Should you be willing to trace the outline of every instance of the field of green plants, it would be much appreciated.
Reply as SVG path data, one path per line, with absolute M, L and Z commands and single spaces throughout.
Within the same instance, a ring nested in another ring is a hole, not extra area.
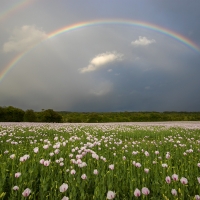
M 34 123 L 4 124 L 0 124 L 0 199 L 17 200 L 28 199 L 41 200 L 45 199 L 58 200 L 102 200 L 111 199 L 120 200 L 143 199 L 170 199 L 168 200 L 179 199 L 186 200 L 195 199 L 200 200 L 200 130 L 195 128 L 187 128 L 164 126 L 149 126 L 122 124 L 38 124 Z

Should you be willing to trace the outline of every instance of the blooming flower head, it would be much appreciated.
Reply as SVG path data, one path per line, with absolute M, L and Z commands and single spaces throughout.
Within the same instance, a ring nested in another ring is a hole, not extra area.
M 73 168 L 70 173 L 73 175 L 77 173 L 76 172 Z
M 80 177 L 84 180 L 87 179 L 87 178 L 86 174 L 84 174 Z
M 55 149 L 54 153 L 57 154 L 61 151 L 59 149 Z
M 44 160 L 44 166 L 49 166 L 51 161 L 50 160 L 46 160 L 45 162 Z
M 172 189 L 171 191 L 172 195 L 176 196 L 177 194 L 177 193 L 176 189 Z
M 198 182 L 200 185 L 200 177 L 197 177 Z
M 170 158 L 170 154 L 168 152 L 166 155 L 166 159 L 169 159 Z
M 167 176 L 165 179 L 168 184 L 172 181 L 171 180 L 170 176 Z
M 15 190 L 19 190 L 19 187 L 18 186 L 14 186 L 13 189 L 13 190 L 17 191 Z
M 25 155 L 21 157 L 20 158 L 20 162 L 23 162 L 30 158 L 30 156 L 26 154 L 27 155 Z
M 150 192 L 148 188 L 147 187 L 143 187 L 142 189 L 142 193 L 145 195 L 148 195 Z
M 188 183 L 188 180 L 184 177 L 183 176 L 180 180 L 181 183 L 185 185 L 186 184 Z
M 112 165 L 109 165 L 109 169 L 114 170 L 114 164 L 110 164 Z
M 155 154 L 158 155 L 159 153 L 159 151 L 155 151 Z
M 9 156 L 11 157 L 9 158 L 14 159 L 15 158 L 15 154 L 13 154 Z
M 135 197 L 139 197 L 141 194 L 140 190 L 137 188 L 136 188 L 134 192 Z
M 39 148 L 37 147 L 36 147 L 33 149 L 34 153 L 38 153 L 39 152 Z
M 162 165 L 163 168 L 167 168 L 169 166 L 165 163 L 163 164 Z
M 55 154 L 52 152 L 48 154 L 51 156 L 53 156 Z
M 144 171 L 145 173 L 149 173 L 149 169 L 145 168 Z
M 107 195 L 107 199 L 114 199 L 116 194 L 114 194 L 116 193 L 112 191 L 108 191 Z
M 21 176 L 21 174 L 22 173 L 18 172 L 16 173 L 15 174 L 15 178 L 17 178 Z
M 60 186 L 59 190 L 60 188 L 60 192 L 65 192 L 68 188 L 68 184 L 64 183 Z
M 149 153 L 146 151 L 144 152 L 145 156 L 149 156 Z
M 42 159 L 40 160 L 40 164 L 44 164 L 44 161 L 46 160 Z
M 172 177 L 172 178 L 174 181 L 178 181 L 178 175 L 177 174 L 173 174 Z
M 136 164 L 135 162 L 135 166 L 139 168 L 141 167 L 141 165 L 138 161 Z
M 64 200 L 69 200 L 69 198 L 65 196 L 61 199 Z
M 28 197 L 30 195 L 31 191 L 29 188 L 27 188 L 23 191 L 22 195 L 25 197 Z
M 49 147 L 49 145 L 44 145 L 43 147 L 44 149 L 48 149 Z
M 200 163 L 197 163 L 197 166 L 200 167 Z
M 195 195 L 195 200 L 200 200 L 200 196 L 199 195 Z
M 96 176 L 98 174 L 98 170 L 96 169 L 95 168 L 93 172 Z

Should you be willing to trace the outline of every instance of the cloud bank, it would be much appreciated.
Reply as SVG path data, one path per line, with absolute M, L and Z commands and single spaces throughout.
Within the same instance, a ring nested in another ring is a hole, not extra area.
M 3 51 L 6 53 L 11 52 L 21 52 L 26 50 L 30 48 L 36 44 L 47 38 L 47 34 L 44 31 L 40 30 L 34 26 L 25 25 L 20 28 L 16 28 L 13 32 L 8 42 L 4 43 L 3 47 Z

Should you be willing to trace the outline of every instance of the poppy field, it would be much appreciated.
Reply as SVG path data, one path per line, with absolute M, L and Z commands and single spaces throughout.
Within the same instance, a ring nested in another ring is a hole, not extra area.
M 42 199 L 57 200 L 102 200 L 111 199 L 120 200 L 143 199 L 166 199 L 173 200 L 178 199 L 188 200 L 193 199 L 200 200 L 200 129 L 192 126 L 187 127 L 156 125 L 118 124 L 55 124 L 23 123 L 2 123 L 0 126 L 0 199 L 18 200 L 25 199 L 44 200 Z

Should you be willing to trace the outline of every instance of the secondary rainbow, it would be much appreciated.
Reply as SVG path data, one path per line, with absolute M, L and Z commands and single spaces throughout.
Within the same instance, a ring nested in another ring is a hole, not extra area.
M 81 22 L 67 26 L 61 28 L 48 34 L 47 38 L 43 40 L 47 40 L 60 35 L 64 33 L 79 29 L 93 26 L 108 25 L 114 24 L 115 25 L 122 25 L 140 27 L 146 29 L 150 29 L 150 30 L 158 32 L 174 39 L 180 42 L 195 51 L 199 53 L 200 51 L 200 47 L 197 45 L 192 41 L 186 37 L 180 34 L 173 31 L 157 25 L 146 22 L 130 20 L 115 19 L 110 20 L 106 19 L 107 20 L 97 20 L 91 21 Z M 0 82 L 4 78 L 7 73 L 28 53 L 35 47 L 41 43 L 42 42 L 40 42 L 31 47 L 30 48 L 30 49 L 17 55 L 9 64 L 5 67 L 4 68 L 0 74 Z
M 35 0 L 22 0 L 18 2 L 11 6 L 3 12 L 1 13 L 0 14 L 0 22 L 1 22 L 7 18 L 11 16 L 16 12 L 21 9 L 25 8 L 25 6 L 26 6 L 33 2 Z

